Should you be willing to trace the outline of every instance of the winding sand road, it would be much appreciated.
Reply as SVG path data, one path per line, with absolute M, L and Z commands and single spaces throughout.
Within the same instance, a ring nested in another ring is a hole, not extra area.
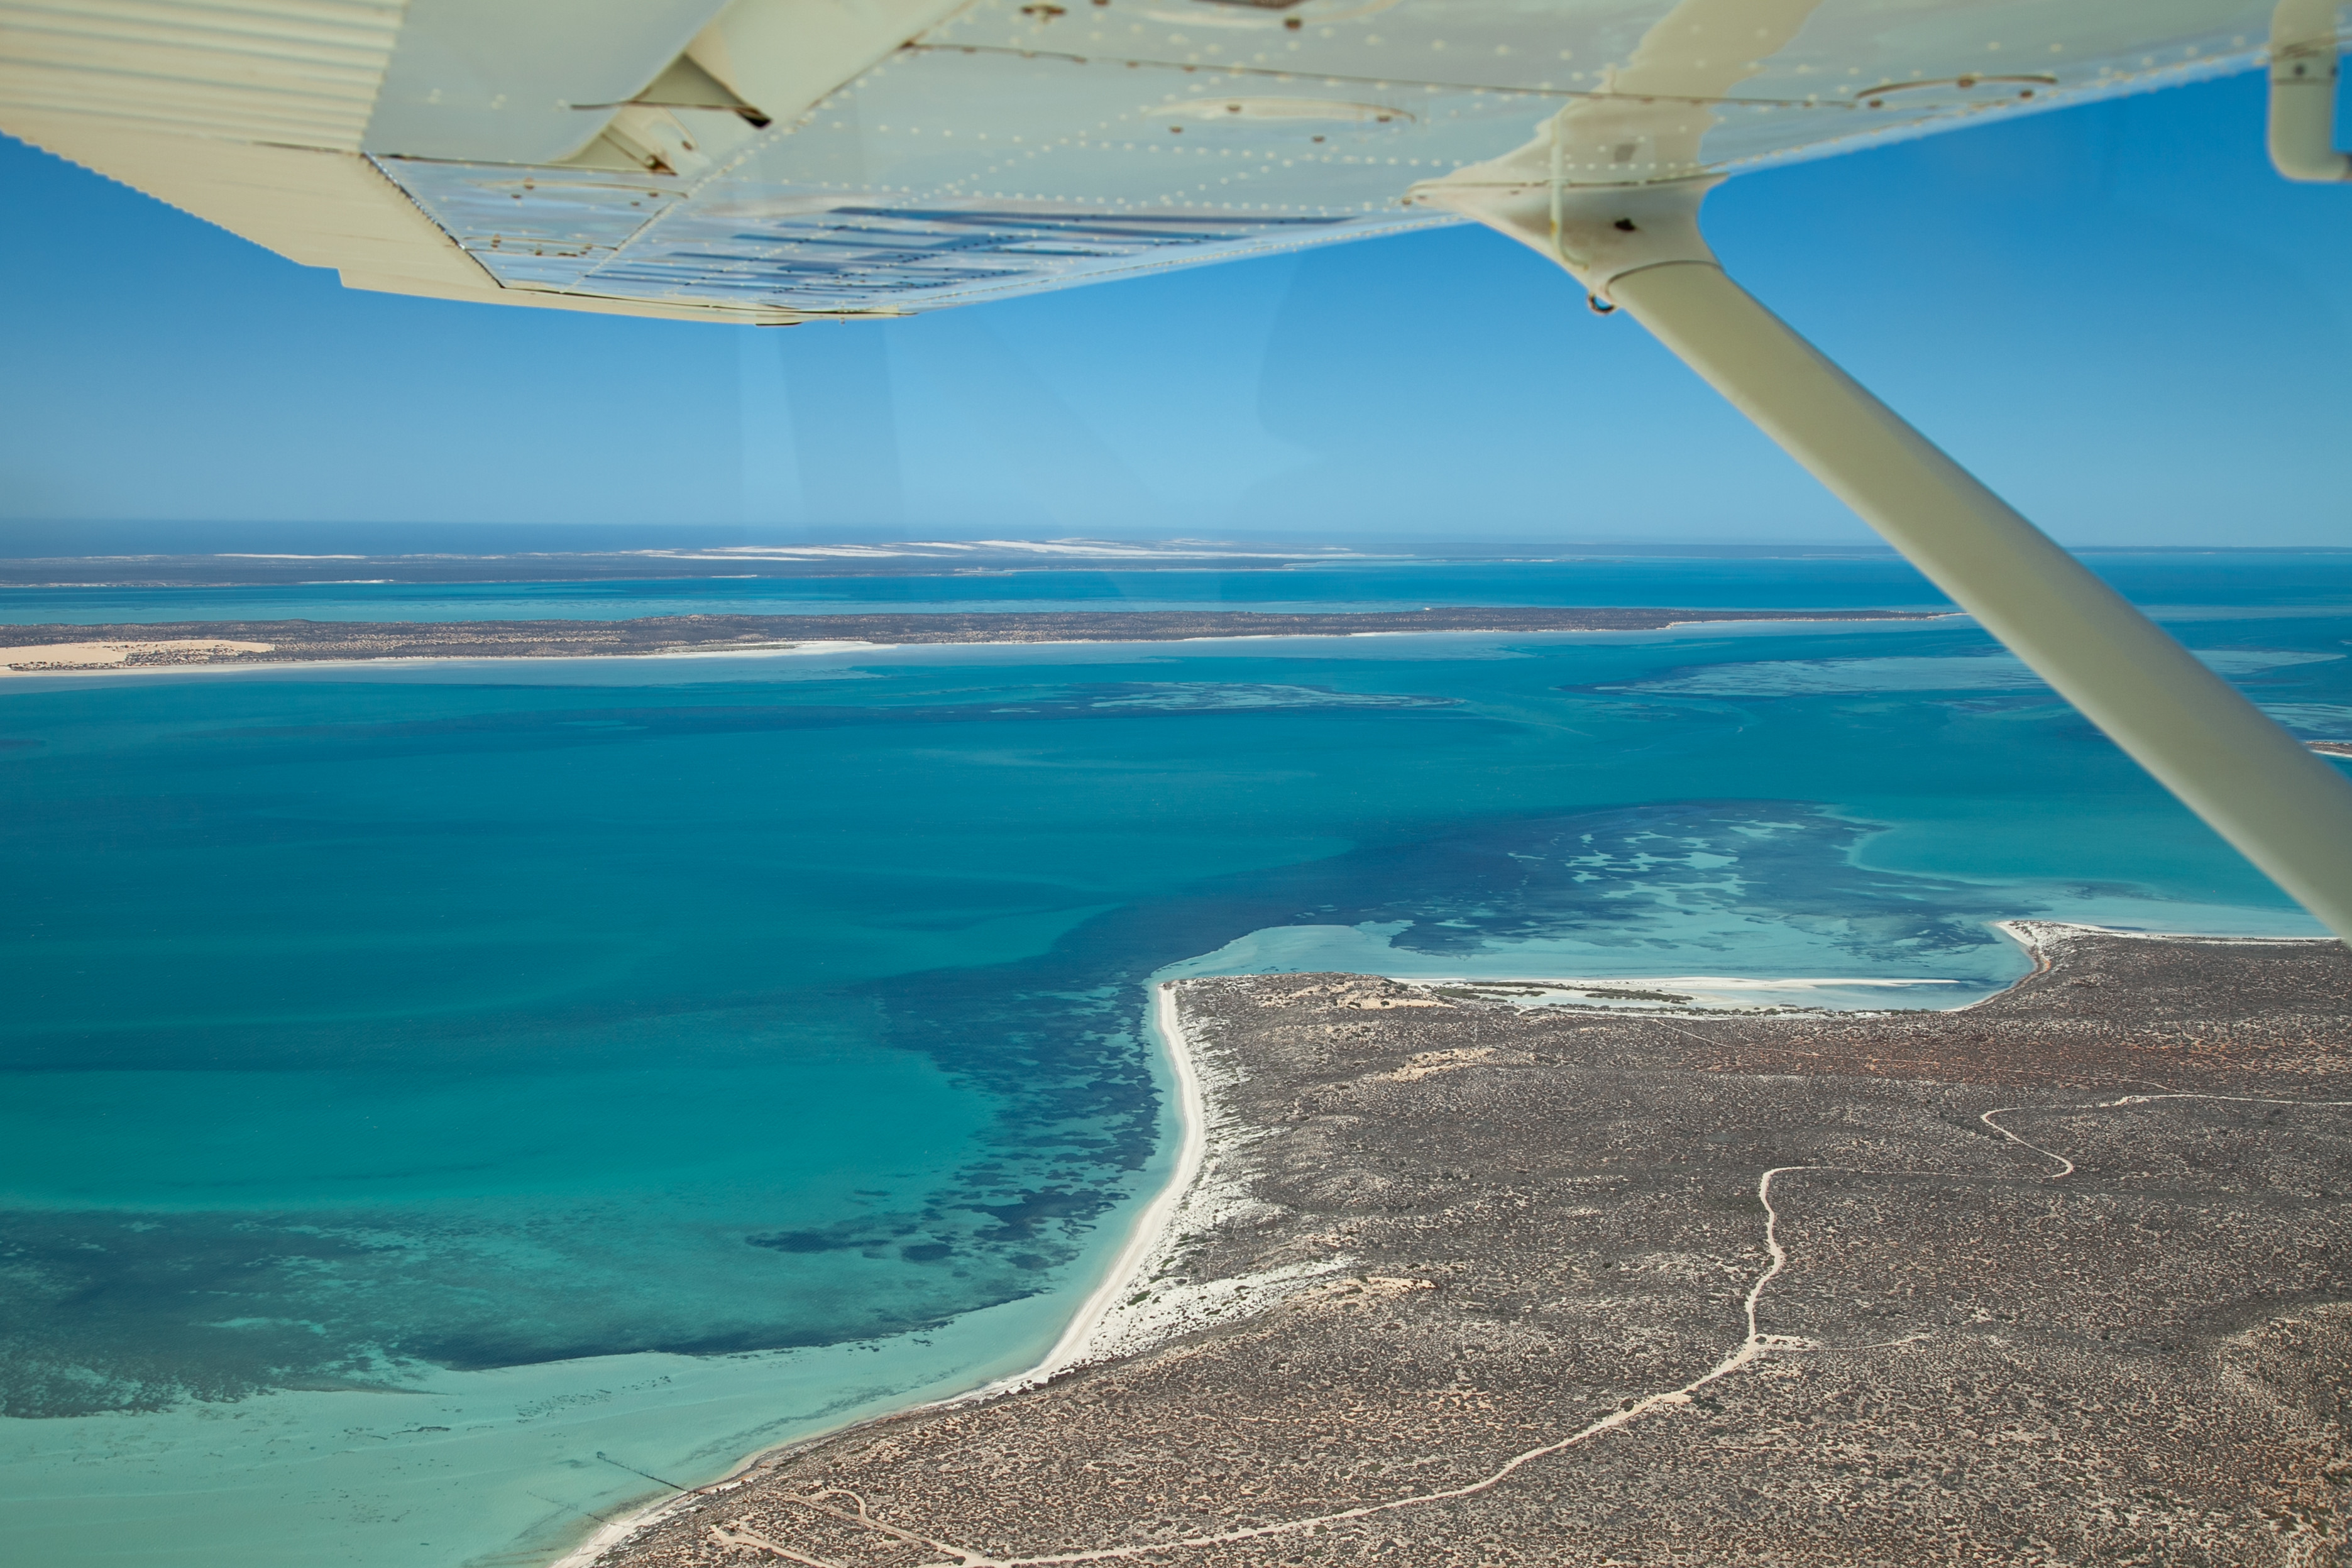
M 1978 1173 L 1928 1169 L 1865 1169 L 1846 1166 L 1804 1165 L 1768 1168 L 1759 1178 L 1756 1192 L 1766 1216 L 1762 1239 L 1769 1261 L 1744 1296 L 1745 1336 L 1721 1361 L 1681 1386 L 1652 1394 L 1569 1434 L 1517 1453 L 1480 1479 L 1460 1486 L 1418 1493 L 1328 1513 L 1180 1539 L 1027 1556 L 997 1556 L 908 1531 L 874 1517 L 864 1500 L 838 1488 L 782 1499 L 819 1515 L 864 1527 L 902 1543 L 928 1548 L 943 1555 L 917 1568 L 1057 1568 L 1061 1565 L 1140 1559 L 1316 1531 L 1381 1514 L 1471 1497 L 1494 1488 L 1525 1467 L 1678 1407 L 1688 1407 L 1696 1393 L 1771 1355 L 1887 1348 L 1929 1337 L 1917 1334 L 1879 1344 L 1830 1347 L 1798 1336 L 1769 1334 L 1759 1327 L 1759 1310 L 1767 1290 L 1790 1267 L 1790 1258 L 1779 1235 L 1781 1214 L 1773 1200 L 1774 1185 L 1780 1177 L 1828 1171 L 1864 1176 L 1937 1176 L 1967 1179 Z M 1978 1118 L 2002 1139 L 2057 1166 L 2046 1181 L 2063 1181 L 2078 1169 L 2074 1160 L 2019 1136 L 1996 1118 L 2036 1112 L 2096 1112 L 2169 1101 L 2210 1101 L 2328 1109 L 2352 1107 L 2352 1100 L 2301 1101 L 2273 1097 L 2168 1092 L 2084 1104 L 2001 1107 Z M 777 1543 L 740 1524 L 709 1526 L 713 1539 L 727 1546 L 758 1551 L 812 1568 L 848 1568 L 843 1564 Z M 835 1495 L 851 1499 L 855 1513 L 826 1505 Z
M 1275 976 L 1184 982 L 1183 1021 L 1209 1092 L 1208 1209 L 1181 1213 L 1176 1241 L 1119 1295 L 1159 1337 L 1123 1322 L 1053 1381 L 982 1402 L 918 1409 L 769 1455 L 728 1480 L 675 1499 L 637 1531 L 582 1554 L 606 1568 L 717 1568 L 758 1558 L 819 1568 L 1014 1568 L 1150 1560 L 1201 1568 L 1372 1563 L 1447 1568 L 1708 1563 L 1711 1568 L 1864 1568 L 2164 1559 L 2228 1568 L 2295 1568 L 2352 1547 L 2352 955 L 2333 943 L 2168 941 L 2050 927 L 2020 933 L 2053 959 L 2000 998 L 1955 1012 L 1727 1016 L 1518 1008 L 1366 976 Z

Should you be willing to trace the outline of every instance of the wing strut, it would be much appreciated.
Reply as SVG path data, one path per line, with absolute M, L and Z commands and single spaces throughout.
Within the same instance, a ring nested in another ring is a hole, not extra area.
M 2270 46 L 2269 150 L 2275 169 L 2289 180 L 2320 183 L 2352 181 L 2352 157 L 2333 148 L 2339 67 L 2336 18 L 2339 0 L 2280 0 L 2273 13 Z
M 1641 184 L 1571 186 L 1538 172 L 1542 144 L 1415 189 L 1414 199 L 1457 211 L 1553 256 L 1586 286 L 1597 305 L 1624 308 L 1874 527 L 1944 591 L 2240 851 L 2340 936 L 2352 941 L 2352 785 L 1729 278 L 1701 236 L 1696 214 L 1713 178 Z

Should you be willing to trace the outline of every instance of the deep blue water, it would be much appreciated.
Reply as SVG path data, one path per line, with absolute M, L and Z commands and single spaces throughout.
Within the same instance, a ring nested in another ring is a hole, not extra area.
M 1393 972 L 1949 979 L 1956 1000 L 2009 981 L 2022 962 L 1987 921 L 2041 913 L 2179 929 L 2317 929 L 1966 622 L 1611 635 L 974 649 L 9 680 L 0 690 L 0 1542 L 21 1562 L 203 1565 L 531 1563 L 664 1478 L 699 1480 L 760 1444 L 1021 1365 L 1051 1338 L 1157 1167 L 1162 1110 L 1140 1014 L 1145 977 L 1162 968 L 1379 965 Z M 2105 558 L 2190 643 L 2307 735 L 2352 737 L 2352 567 L 2333 557 Z M 1503 567 L 1148 576 L 1155 601 L 1853 604 L 1926 599 L 1884 562 L 1564 563 L 1514 596 Z M 468 591 L 396 591 L 437 613 L 635 613 L 706 590 L 655 583 Z M 793 607 L 969 593 L 961 579 L 804 581 Z M 257 613 L 157 592 L 156 618 Z M 1032 593 L 1084 598 L 1060 573 L 1030 574 Z

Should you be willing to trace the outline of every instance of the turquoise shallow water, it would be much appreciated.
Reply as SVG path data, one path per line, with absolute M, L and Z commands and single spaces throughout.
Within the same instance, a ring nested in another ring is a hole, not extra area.
M 1019 1368 L 1051 1341 L 1157 1174 L 1162 1113 L 1139 1003 L 1152 972 L 1362 965 L 1416 974 L 1799 976 L 1952 980 L 1946 1001 L 2006 984 L 2023 966 L 1986 921 L 2040 913 L 2180 929 L 2310 933 L 2314 926 L 1966 623 L 1609 635 L 973 649 L 17 680 L 0 687 L 1 964 L 0 1220 L 0 1547 L 10 1560 L 68 1564 L 446 1564 L 540 1562 L 604 1513 L 803 1431 Z M 2192 574 L 2158 557 L 2137 590 L 2230 676 L 2310 736 L 2352 737 L 2352 603 L 2328 558 L 2231 557 Z M 1801 600 L 1790 563 L 1706 563 L 1746 603 Z M 1635 580 L 1619 601 L 1689 602 L 1687 579 Z M 1430 603 L 1429 580 L 1400 578 L 1381 591 Z

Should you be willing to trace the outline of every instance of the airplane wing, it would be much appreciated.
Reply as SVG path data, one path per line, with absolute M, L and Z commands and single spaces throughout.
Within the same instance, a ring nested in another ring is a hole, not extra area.
M 1753 47 L 1679 49 L 1654 32 L 1675 0 L 0 0 L 0 128 L 363 289 L 598 311 L 757 323 L 904 314 L 1121 276 L 1461 221 L 1405 198 L 1413 185 L 1507 155 L 1569 106 L 1591 104 L 1606 132 L 1576 144 L 1570 181 L 1623 184 L 1738 172 L 2250 68 L 2263 57 L 2272 0 L 1728 0 L 1757 13 Z

